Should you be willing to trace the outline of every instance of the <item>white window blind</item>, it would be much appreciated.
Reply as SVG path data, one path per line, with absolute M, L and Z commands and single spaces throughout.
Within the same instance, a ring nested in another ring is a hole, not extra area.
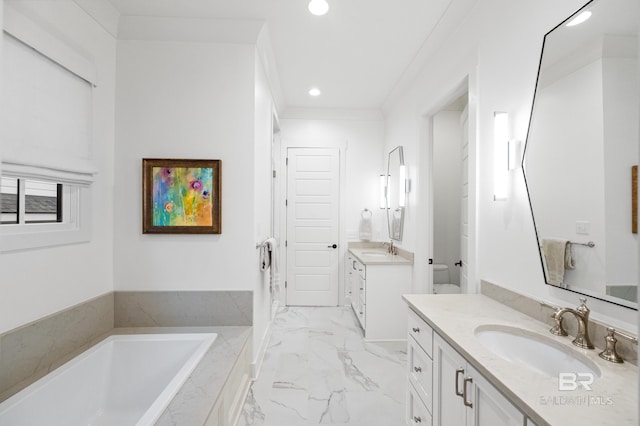
M 3 63 L 3 77 L 4 143 L 2 158 L 2 174 L 27 178 L 50 178 L 62 183 L 89 184 L 93 179 L 95 171 L 91 158 L 92 84 L 11 35 L 5 31 L 2 35 Z

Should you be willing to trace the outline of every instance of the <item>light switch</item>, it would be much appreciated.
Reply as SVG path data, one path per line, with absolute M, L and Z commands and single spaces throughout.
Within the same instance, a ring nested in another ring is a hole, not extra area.
M 586 221 L 576 221 L 576 234 L 585 235 L 589 235 L 590 233 L 590 222 Z

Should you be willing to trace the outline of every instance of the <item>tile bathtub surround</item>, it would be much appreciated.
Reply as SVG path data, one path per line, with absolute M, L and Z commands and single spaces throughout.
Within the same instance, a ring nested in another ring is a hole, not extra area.
M 119 327 L 157 327 L 252 326 L 253 295 L 251 291 L 200 291 L 193 292 L 110 292 L 7 332 L 0 335 L 0 402 L 5 400 L 97 342 L 96 339 Z
M 406 381 L 406 343 L 385 344 L 365 342 L 350 307 L 323 308 L 291 307 L 281 309 L 274 320 L 272 335 L 259 376 L 250 389 L 237 426 L 291 426 L 314 425 L 387 426 L 404 424 Z
M 114 294 L 110 292 L 77 305 L 0 335 L 0 402 L 37 380 L 59 365 L 59 360 L 67 357 L 98 337 L 111 330 L 114 325 Z
M 554 310 L 549 307 L 541 305 L 540 301 L 520 294 L 486 281 L 481 281 L 481 293 L 499 302 L 548 325 L 552 327 L 555 323 L 551 316 Z M 616 337 L 617 339 L 616 349 L 619 354 L 625 361 L 638 366 L 638 346 L 620 337 Z M 592 342 L 596 347 L 596 351 L 601 352 L 604 346 L 607 325 L 590 318 L 589 325 L 589 334 Z M 563 322 L 565 328 L 569 335 L 575 337 L 577 330 L 577 321 L 569 314 Z M 576 302 L 575 306 L 569 306 L 575 308 L 579 302 Z
M 179 291 L 139 292 L 117 291 L 115 295 L 115 327 L 152 327 L 156 326 L 167 327 L 202 326 L 252 326 L 253 300 L 253 293 L 249 291 Z

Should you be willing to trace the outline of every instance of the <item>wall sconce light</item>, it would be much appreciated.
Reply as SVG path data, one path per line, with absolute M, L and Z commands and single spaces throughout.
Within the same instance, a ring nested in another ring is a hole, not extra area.
M 387 176 L 383 174 L 381 174 L 379 180 L 379 197 L 380 195 L 379 208 L 382 209 L 386 209 L 387 207 Z
M 405 207 L 406 203 L 406 195 L 409 191 L 409 186 L 408 181 L 406 177 L 406 165 L 402 164 L 399 169 L 399 186 L 398 190 L 399 198 L 399 207 Z
M 509 164 L 509 141 L 508 137 L 509 127 L 508 114 L 504 112 L 495 112 L 494 115 L 494 201 L 503 201 L 507 200 L 507 191 Z

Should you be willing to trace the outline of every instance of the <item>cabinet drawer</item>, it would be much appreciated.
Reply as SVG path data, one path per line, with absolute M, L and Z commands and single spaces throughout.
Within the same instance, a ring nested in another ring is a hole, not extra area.
M 432 417 L 430 413 L 412 385 L 409 383 L 409 391 L 407 409 L 407 424 L 413 426 L 432 426 Z
M 432 340 L 433 330 L 420 318 L 418 316 L 413 310 L 409 309 L 408 318 L 408 334 L 413 337 L 416 341 L 424 350 L 429 357 L 432 358 Z
M 414 385 L 429 412 L 432 412 L 433 393 L 433 383 L 432 360 L 416 342 L 413 338 L 408 338 L 408 351 L 409 381 Z

